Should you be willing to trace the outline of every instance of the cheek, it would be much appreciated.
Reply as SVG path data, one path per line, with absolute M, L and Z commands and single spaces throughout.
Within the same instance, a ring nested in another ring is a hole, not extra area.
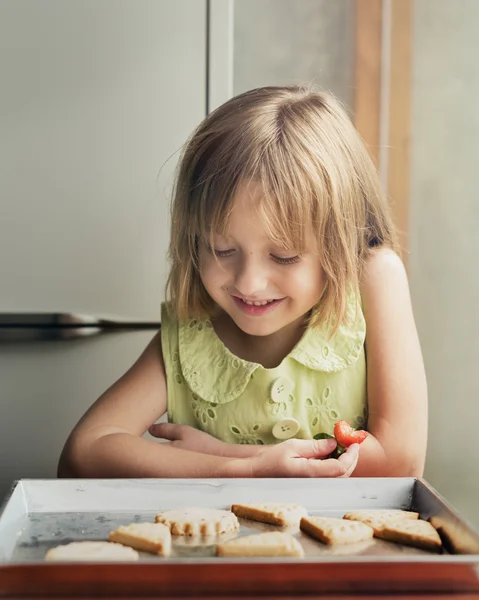
M 312 264 L 314 265 L 305 265 L 298 269 L 286 279 L 288 287 L 291 291 L 291 295 L 297 297 L 302 297 L 305 301 L 318 300 L 322 293 L 325 283 L 325 278 L 323 269 L 320 266 Z
M 211 255 L 205 252 L 200 254 L 199 259 L 199 272 L 204 286 L 208 289 L 224 281 L 225 277 L 225 272 L 217 262 Z

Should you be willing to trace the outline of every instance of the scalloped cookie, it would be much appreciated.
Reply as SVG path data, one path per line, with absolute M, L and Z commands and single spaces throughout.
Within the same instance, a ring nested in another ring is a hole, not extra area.
M 239 523 L 237 518 L 232 512 L 223 510 L 200 508 L 189 508 L 175 509 L 161 512 L 155 516 L 156 523 L 161 523 L 167 526 L 173 535 L 213 535 L 226 533 L 239 530 Z

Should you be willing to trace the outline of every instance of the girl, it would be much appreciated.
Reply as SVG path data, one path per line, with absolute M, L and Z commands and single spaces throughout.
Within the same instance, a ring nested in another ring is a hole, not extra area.
M 238 477 L 421 476 L 424 466 L 427 431 L 427 397 L 425 375 L 413 315 L 405 270 L 396 252 L 396 239 L 387 205 L 380 191 L 377 174 L 360 138 L 341 106 L 331 95 L 297 87 L 267 87 L 249 91 L 225 103 L 206 118 L 188 141 L 180 163 L 173 204 L 168 289 L 169 302 L 162 307 L 162 328 L 130 370 L 96 401 L 72 432 L 60 458 L 59 475 L 86 477 Z M 356 443 L 338 458 L 331 458 L 337 442 L 317 434 L 331 434 L 338 419 L 370 432 L 359 453 Z M 158 443 L 141 437 L 147 431 L 170 442 Z M 153 424 L 167 411 L 169 423 Z

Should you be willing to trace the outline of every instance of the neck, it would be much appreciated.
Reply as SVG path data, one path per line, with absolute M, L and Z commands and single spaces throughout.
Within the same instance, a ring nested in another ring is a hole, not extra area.
M 306 328 L 303 318 L 297 320 L 278 331 L 266 336 L 254 336 L 246 333 L 240 329 L 227 313 L 223 312 L 214 319 L 213 326 L 219 338 L 232 353 L 244 360 L 261 364 L 264 368 L 273 368 L 278 366 L 297 344 L 303 335 Z

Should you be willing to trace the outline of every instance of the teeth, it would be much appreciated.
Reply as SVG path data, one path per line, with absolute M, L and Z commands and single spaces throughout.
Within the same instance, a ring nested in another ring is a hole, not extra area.
M 274 302 L 274 300 L 258 302 L 257 301 L 253 302 L 254 301 L 243 300 L 244 303 L 248 305 L 255 306 L 264 306 L 273 302 Z

